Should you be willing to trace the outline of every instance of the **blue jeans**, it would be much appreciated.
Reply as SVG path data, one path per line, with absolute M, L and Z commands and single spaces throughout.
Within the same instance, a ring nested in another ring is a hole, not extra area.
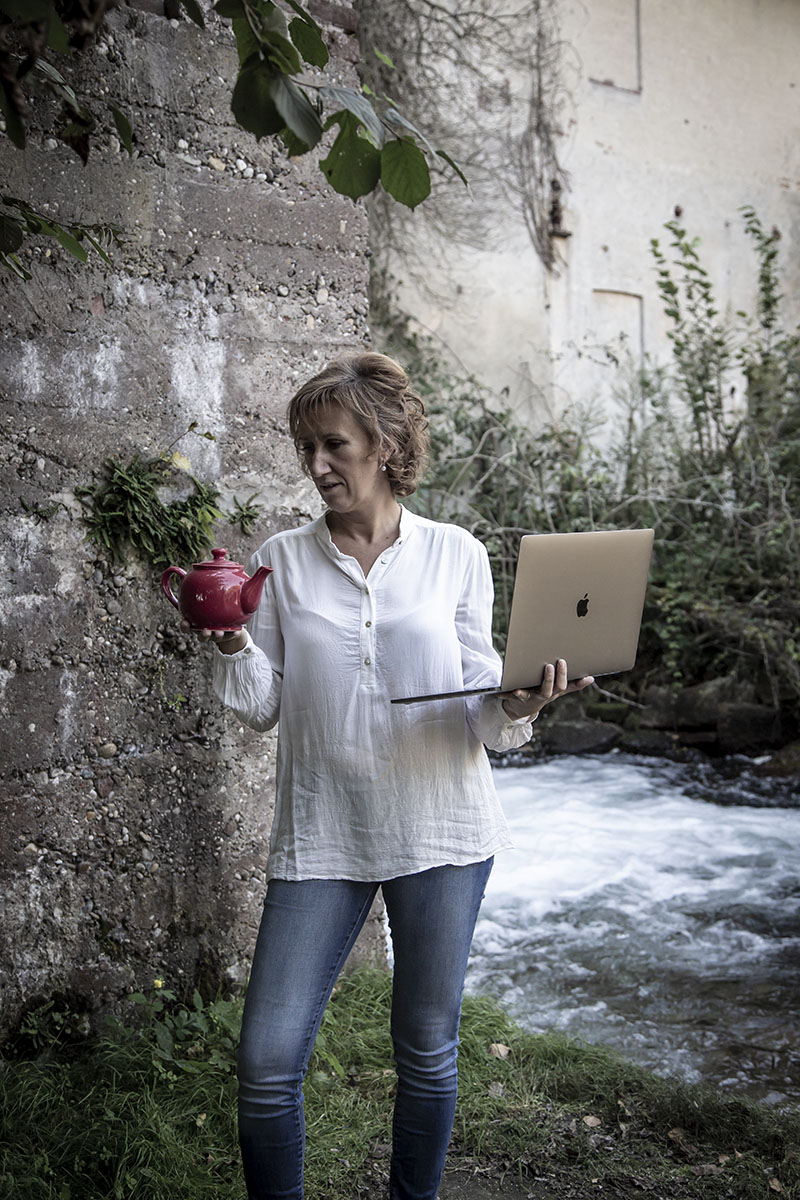
M 305 1135 L 302 1086 L 315 1040 L 331 991 L 381 885 L 391 930 L 394 958 L 391 1027 L 398 1082 L 394 1113 L 390 1200 L 435 1200 L 453 1124 L 456 1099 L 458 1030 L 465 972 L 475 923 L 493 859 L 466 866 L 444 866 L 378 883 L 342 880 L 270 881 L 246 997 L 238 1059 L 239 1089 L 239 1135 L 249 1200 L 302 1200 Z

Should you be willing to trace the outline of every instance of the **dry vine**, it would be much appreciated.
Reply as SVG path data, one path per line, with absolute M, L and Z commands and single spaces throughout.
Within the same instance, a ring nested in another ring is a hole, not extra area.
M 509 204 L 521 215 L 538 256 L 549 271 L 557 264 L 557 238 L 563 236 L 560 201 L 568 179 L 558 160 L 557 143 L 569 97 L 563 78 L 569 54 L 559 35 L 555 0 L 526 0 L 511 8 L 500 0 L 475 0 L 471 7 L 451 6 L 430 0 L 357 0 L 366 85 L 401 102 L 441 143 L 451 145 L 471 183 L 471 196 L 445 182 L 444 171 L 434 185 L 435 202 L 424 209 L 425 234 L 442 247 L 454 244 L 483 248 L 496 244 L 506 224 Z M 379 197 L 373 203 L 376 252 L 381 266 L 381 252 L 403 244 L 403 257 L 424 274 L 423 256 L 414 264 L 414 245 L 419 236 L 419 215 L 413 226 L 405 214 L 394 213 Z M 374 53 L 376 49 L 392 61 L 392 68 Z

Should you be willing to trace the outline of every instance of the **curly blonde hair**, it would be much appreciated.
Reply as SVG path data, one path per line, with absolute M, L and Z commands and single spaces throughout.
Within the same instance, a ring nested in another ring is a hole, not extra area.
M 424 401 L 411 388 L 409 380 L 403 368 L 392 358 L 376 352 L 353 352 L 338 357 L 300 387 L 290 401 L 287 413 L 290 433 L 297 446 L 301 430 L 313 424 L 319 410 L 332 406 L 339 406 L 355 418 L 368 437 L 373 449 L 380 449 L 385 458 L 387 477 L 395 495 L 402 497 L 413 493 L 426 468 L 428 461 L 429 433 Z

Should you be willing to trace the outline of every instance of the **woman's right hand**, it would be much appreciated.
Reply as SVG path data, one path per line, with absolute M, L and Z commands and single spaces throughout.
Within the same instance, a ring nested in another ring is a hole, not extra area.
M 194 634 L 201 643 L 213 642 L 223 654 L 230 655 L 242 650 L 247 645 L 247 635 L 244 629 L 229 631 L 221 631 L 205 629 L 196 629 L 185 620 L 181 622 L 181 627 L 184 632 Z

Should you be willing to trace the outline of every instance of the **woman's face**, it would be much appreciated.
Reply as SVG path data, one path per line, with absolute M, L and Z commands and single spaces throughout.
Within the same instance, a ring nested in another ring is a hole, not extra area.
M 373 449 L 367 435 L 352 414 L 339 406 L 321 410 L 315 422 L 300 428 L 296 444 L 302 460 L 320 494 L 330 509 L 343 514 L 385 500 L 387 493 L 392 494 L 386 473 L 381 471 L 381 457 L 379 449 Z

